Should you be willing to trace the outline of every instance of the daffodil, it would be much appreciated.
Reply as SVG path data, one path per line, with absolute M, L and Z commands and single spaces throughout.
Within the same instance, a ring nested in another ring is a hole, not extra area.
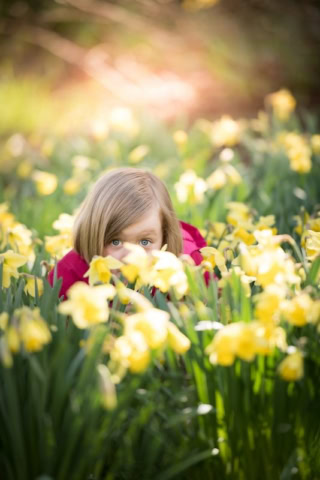
M 107 300 L 113 298 L 115 294 L 115 288 L 111 285 L 101 285 L 93 287 L 88 285 L 83 282 L 77 282 L 68 289 L 68 297 L 69 299 L 60 304 L 58 308 L 60 313 L 67 315 L 71 315 L 76 326 L 81 329 L 90 328 L 91 326 L 106 322 L 108 320 L 109 310 Z
M 259 294 L 254 297 L 256 301 L 255 316 L 258 320 L 264 323 L 270 323 L 275 324 L 280 321 L 280 308 L 285 298 L 286 293 L 286 289 L 278 286 L 280 285 L 274 285 L 272 284 L 267 286 L 263 292 Z
M 9 288 L 11 279 L 11 277 L 17 278 L 19 277 L 18 268 L 23 265 L 28 261 L 28 258 L 24 256 L 14 252 L 12 250 L 8 250 L 0 255 L 0 262 L 3 266 L 3 275 L 2 282 L 4 288 Z
M 112 256 L 103 257 L 99 256 L 94 256 L 91 262 L 90 261 L 90 266 L 89 270 L 85 273 L 84 277 L 89 277 L 89 284 L 93 285 L 99 282 L 105 283 L 109 283 L 111 278 L 112 274 L 111 270 L 116 269 L 120 269 L 124 264 Z
M 155 260 L 152 269 L 152 277 L 151 281 L 153 285 L 160 289 L 163 292 L 168 292 L 170 288 L 174 289 L 176 295 L 179 299 L 188 292 L 188 284 L 187 277 L 184 271 L 183 263 L 173 253 L 164 251 L 153 251 L 152 256 Z
M 266 97 L 266 101 L 271 104 L 272 107 L 275 114 L 279 119 L 283 121 L 287 120 L 296 107 L 296 101 L 292 94 L 286 89 L 282 89 L 269 95 Z
M 252 223 L 252 214 L 249 207 L 245 204 L 240 202 L 228 202 L 226 206 L 228 210 L 227 219 L 228 223 L 234 226 L 241 226 L 245 229 L 249 223 L 249 230 Z
M 290 163 L 290 167 L 293 171 L 297 171 L 299 173 L 308 173 L 311 169 L 312 165 L 311 156 L 311 149 L 306 140 L 303 136 L 298 134 L 294 132 L 289 132 L 281 135 L 279 139 L 280 144 L 283 144 L 286 152 L 288 156 Z
M 45 250 L 53 257 L 59 259 L 61 258 L 72 249 L 72 238 L 70 233 L 62 233 L 57 235 L 51 236 L 45 236 Z
M 314 154 L 319 155 L 320 153 L 320 134 L 314 134 L 316 135 L 312 135 L 311 140 L 311 144 L 312 150 Z
M 296 349 L 286 357 L 280 364 L 278 368 L 278 372 L 283 379 L 287 381 L 296 381 L 301 379 L 303 375 L 304 371 L 303 364 L 303 357 L 300 351 Z
M 238 342 L 238 338 L 240 333 L 241 327 L 240 323 L 233 323 L 224 327 L 217 332 L 212 341 L 206 348 L 206 352 L 209 356 L 210 362 L 214 364 L 219 364 L 224 366 L 228 366 L 233 364 L 236 354 Z
M 271 284 L 283 285 L 288 284 L 300 284 L 300 278 L 295 271 L 295 265 L 293 261 L 289 256 L 277 243 L 279 240 L 273 236 L 270 230 L 254 231 L 254 234 L 260 244 L 248 247 L 244 243 L 240 244 L 240 264 L 247 275 L 256 277 L 256 282 L 264 287 Z
M 282 314 L 287 321 L 293 325 L 301 327 L 314 320 L 314 311 L 313 307 L 314 303 L 311 297 L 306 293 L 301 292 L 290 300 L 283 301 L 281 306 L 281 310 Z
M 81 181 L 77 178 L 72 177 L 68 179 L 67 179 L 64 184 L 63 186 L 63 190 L 66 195 L 71 195 L 69 196 L 75 195 L 80 191 L 81 187 Z
M 43 288 L 44 290 L 43 284 L 43 280 L 39 278 L 32 276 L 27 275 L 29 276 L 25 276 L 26 284 L 24 291 L 33 297 L 35 297 L 36 285 L 37 287 L 38 294 L 40 297 L 43 293 Z
M 305 241 L 306 254 L 308 259 L 310 260 L 314 260 L 320 253 L 320 232 L 316 232 L 308 229 Z
M 151 308 L 145 311 L 137 313 L 128 317 L 125 322 L 125 335 L 129 334 L 133 331 L 138 331 L 142 333 L 149 348 L 156 349 L 163 346 L 167 340 L 169 316 L 168 312 L 153 308 Z
M 218 267 L 221 272 L 227 272 L 226 261 L 224 257 L 219 250 L 213 247 L 204 247 L 199 250 L 200 251 L 204 259 L 202 263 L 205 267 L 208 267 L 212 269 L 216 266 Z
M 171 322 L 168 322 L 168 343 L 171 348 L 177 353 L 182 354 L 186 353 L 189 349 L 191 345 L 189 338 L 184 335 L 176 326 L 176 325 Z
M 125 368 L 129 368 L 132 373 L 140 373 L 146 370 L 151 360 L 150 350 L 143 334 L 139 331 L 134 330 L 129 333 L 116 339 L 114 346 L 111 352 L 111 358 L 113 362 L 122 364 Z
M 130 152 L 128 156 L 128 162 L 131 164 L 136 164 L 141 162 L 149 152 L 150 150 L 150 148 L 146 145 L 139 145 Z
M 29 257 L 29 259 L 33 259 L 34 256 L 32 248 L 32 232 L 24 225 L 19 223 L 15 223 L 12 227 L 7 230 L 7 239 L 8 243 L 12 249 L 18 253 Z
M 97 367 L 99 378 L 99 384 L 103 403 L 104 407 L 108 410 L 113 410 L 117 405 L 117 399 L 115 386 L 112 380 L 110 372 L 106 365 L 100 364 Z
M 202 203 L 204 198 L 204 194 L 208 188 L 207 184 L 204 179 L 198 177 L 194 170 L 189 169 L 181 175 L 178 182 L 174 185 L 177 195 L 177 197 L 180 203 L 184 203 L 188 202 L 192 204 L 197 204 Z
M 211 136 L 213 143 L 219 147 L 224 146 L 231 147 L 237 144 L 240 140 L 241 132 L 241 128 L 239 123 L 227 115 L 223 115 L 221 119 L 213 123 Z
M 40 195 L 44 195 L 44 196 L 52 194 L 56 189 L 58 184 L 58 181 L 57 176 L 51 173 L 37 170 L 35 170 L 32 175 L 32 177 L 35 183 L 36 187 L 37 190 Z
M 17 328 L 13 326 L 9 326 L 7 330 L 6 331 L 6 338 L 8 346 L 11 352 L 14 353 L 18 352 L 20 349 L 20 336 Z
M 21 341 L 25 348 L 29 352 L 33 352 L 41 350 L 43 346 L 51 341 L 51 334 L 48 326 L 40 314 L 39 308 L 31 309 L 25 306 L 21 308 L 14 311 L 14 315 L 19 321 L 19 336 Z
M 6 335 L 5 337 L 4 335 L 0 337 L 0 359 L 5 368 L 9 368 L 12 366 L 13 362 L 12 354 L 11 353 L 7 342 Z
M 9 315 L 8 312 L 2 312 L 0 315 L 0 330 L 5 330 L 8 324 L 9 319 Z
M 188 136 L 186 132 L 183 130 L 178 130 L 173 133 L 173 139 L 175 143 L 179 146 L 183 146 L 187 141 L 188 140 Z
M 52 225 L 54 229 L 58 231 L 62 234 L 71 234 L 74 222 L 74 216 L 65 213 L 61 213 L 58 218 L 58 219 L 54 221 Z

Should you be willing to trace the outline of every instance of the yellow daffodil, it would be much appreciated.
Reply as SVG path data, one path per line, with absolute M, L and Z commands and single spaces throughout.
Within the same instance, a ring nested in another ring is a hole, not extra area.
M 111 270 L 116 269 L 120 269 L 123 265 L 123 263 L 111 256 L 104 257 L 98 256 L 94 256 L 91 262 L 90 261 L 90 266 L 89 270 L 85 273 L 84 277 L 89 277 L 89 284 L 93 285 L 99 282 L 105 283 L 109 283 L 111 278 L 112 274 Z
M 179 354 L 183 354 L 187 352 L 189 349 L 191 345 L 189 338 L 184 335 L 176 326 L 176 325 L 171 322 L 168 322 L 168 342 L 170 346 L 175 352 Z
M 220 239 L 225 235 L 227 234 L 227 226 L 225 223 L 221 222 L 213 222 L 210 226 L 210 231 L 214 236 L 215 238 Z
M 312 135 L 311 140 L 311 144 L 312 150 L 314 154 L 319 155 L 320 153 L 320 134 L 314 134 L 316 135 Z
M 241 129 L 240 124 L 229 116 L 224 114 L 221 119 L 213 123 L 211 137 L 214 144 L 219 147 L 226 146 L 231 147 L 235 145 L 239 142 L 241 134 Z
M 234 238 L 236 238 L 242 241 L 243 242 L 247 245 L 251 245 L 255 243 L 256 241 L 255 236 L 251 233 L 246 230 L 242 227 L 236 227 L 233 233 Z
M 7 343 L 9 348 L 12 353 L 17 353 L 20 349 L 20 338 L 19 333 L 17 328 L 13 326 L 9 326 L 7 330 L 6 331 L 6 335 Z
M 287 381 L 296 381 L 301 379 L 303 375 L 304 368 L 303 367 L 303 358 L 302 354 L 299 350 L 295 350 L 286 357 L 280 364 L 278 368 L 278 372 L 283 379 Z
M 218 190 L 222 188 L 226 185 L 227 181 L 227 177 L 223 169 L 219 168 L 212 172 L 212 173 L 207 179 L 207 183 L 208 187 L 214 190 Z
M 175 183 L 174 187 L 176 191 L 178 200 L 181 203 L 186 203 L 197 204 L 202 203 L 204 198 L 204 194 L 208 188 L 207 184 L 204 179 L 198 177 L 194 170 L 188 170 L 180 176 L 179 181 Z
M 76 326 L 81 329 L 88 328 L 94 325 L 108 321 L 109 311 L 107 300 L 114 297 L 115 293 L 115 288 L 111 285 L 101 285 L 94 287 L 92 287 L 82 282 L 76 282 L 68 291 L 68 297 L 69 299 L 60 304 L 58 308 L 59 312 L 66 315 L 71 315 Z
M 187 141 L 188 140 L 188 136 L 186 132 L 183 130 L 178 130 L 173 133 L 173 139 L 175 143 L 179 146 L 180 146 L 184 145 Z
M 128 288 L 121 282 L 118 281 L 116 285 L 116 290 L 120 300 L 122 303 L 127 304 L 130 302 L 134 307 L 137 312 L 143 312 L 148 310 L 153 307 L 152 303 L 143 295 L 138 292 Z
M 35 297 L 35 289 L 36 291 L 35 285 L 36 283 L 37 287 L 38 294 L 40 297 L 43 293 L 43 289 L 44 289 L 43 285 L 43 281 L 42 279 L 31 276 L 27 275 L 29 276 L 25 276 L 26 281 L 26 285 L 24 289 L 24 291 L 33 297 Z
M 132 244 L 125 242 L 124 247 L 130 252 L 122 259 L 127 264 L 120 267 L 120 270 L 130 283 L 134 283 L 138 278 L 140 281 L 140 285 L 148 285 L 150 282 L 150 269 L 152 261 L 151 257 L 148 254 L 142 246 L 138 245 Z
M 9 348 L 6 337 L 4 335 L 0 337 L 0 359 L 5 368 L 9 368 L 13 365 L 13 360 L 12 355 Z
M 71 235 L 74 222 L 74 216 L 65 213 L 61 213 L 58 218 L 58 219 L 54 221 L 52 225 L 54 229 L 59 231 L 62 234 L 66 233 Z
M 25 306 L 21 308 L 14 311 L 14 316 L 19 319 L 19 333 L 20 339 L 23 344 L 25 348 L 28 352 L 33 352 L 41 350 L 43 346 L 51 341 L 51 334 L 47 324 L 41 316 L 39 308 L 36 308 L 33 310 Z
M 308 229 L 305 241 L 306 254 L 308 259 L 311 260 L 315 259 L 320 253 L 320 232 L 316 232 Z
M 287 347 L 286 337 L 286 333 L 284 329 L 271 323 L 263 323 L 260 321 L 254 321 L 250 323 L 255 330 L 256 340 L 256 353 L 263 355 L 271 355 L 273 352 L 275 347 L 279 348 L 282 351 L 286 351 Z
M 28 160 L 26 160 L 19 162 L 19 163 L 16 170 L 17 175 L 21 178 L 28 178 L 30 175 L 32 171 L 33 166 L 32 165 Z
M 0 315 L 0 330 L 5 330 L 8 324 L 9 318 L 9 314 L 6 312 L 2 312 Z
M 223 271 L 222 273 L 222 277 L 219 281 L 218 283 L 219 287 L 220 287 L 224 288 L 227 282 L 227 281 L 231 279 L 233 275 L 235 275 L 239 277 L 243 288 L 247 297 L 251 297 L 251 292 L 250 283 L 254 282 L 256 279 L 256 277 L 249 276 L 245 274 L 241 268 L 239 266 L 235 265 L 233 268 L 228 271 Z
M 73 177 L 66 180 L 63 186 L 63 190 L 65 194 L 70 196 L 75 195 L 80 191 L 81 187 L 81 181 L 77 178 L 76 178 Z
M 58 181 L 57 176 L 51 173 L 46 172 L 37 170 L 35 170 L 32 175 L 32 177 L 35 183 L 36 187 L 37 190 L 40 195 L 44 195 L 44 196 L 52 194 L 56 189 L 58 185 Z
M 286 289 L 282 288 L 277 285 L 271 285 L 268 285 L 264 291 L 254 297 L 256 301 L 255 316 L 258 320 L 264 323 L 278 323 L 280 319 L 280 309 L 281 305 L 285 298 L 286 293 Z
M 187 277 L 184 271 L 183 263 L 173 253 L 164 251 L 153 251 L 152 256 L 155 260 L 152 269 L 152 277 L 151 281 L 153 285 L 160 289 L 163 292 L 168 292 L 170 288 L 173 288 L 176 294 L 179 299 L 188 292 L 188 284 Z
M 145 157 L 149 153 L 150 149 L 147 145 L 139 145 L 130 152 L 128 156 L 128 162 L 131 164 L 135 164 L 133 165 L 140 163 Z
M 9 288 L 11 279 L 11 277 L 18 278 L 19 274 L 17 270 L 18 268 L 26 263 L 28 259 L 24 256 L 14 252 L 12 250 L 8 250 L 0 255 L 0 261 L 3 265 L 3 275 L 2 282 L 4 288 Z
M 127 368 L 129 368 L 132 373 L 140 373 L 146 370 L 150 362 L 151 358 L 150 352 L 144 336 L 140 331 L 133 330 L 127 335 L 117 338 L 114 344 L 114 346 L 111 352 L 111 359 L 116 363 L 122 364 Z
M 237 185 L 241 183 L 242 179 L 238 171 L 232 165 L 228 164 L 224 164 L 222 167 L 218 168 L 208 177 L 207 182 L 208 187 L 214 190 L 218 190 L 225 186 L 226 184 Z
M 13 250 L 22 255 L 27 256 L 29 260 L 34 260 L 35 256 L 32 247 L 32 233 L 24 224 L 17 223 L 7 230 L 7 239 L 8 243 Z
M 308 230 L 311 230 L 315 232 L 320 232 L 320 217 L 312 218 L 308 217 L 305 223 L 307 224 Z
M 294 110 L 296 106 L 296 101 L 292 94 L 286 89 L 282 89 L 278 91 L 268 95 L 266 98 L 266 102 L 270 103 L 277 118 L 283 121 L 286 121 Z
M 234 226 L 241 226 L 244 228 L 246 228 L 248 221 L 251 226 L 252 215 L 249 207 L 243 203 L 239 202 L 228 202 L 226 206 L 229 211 L 227 218 L 228 223 Z
M 2 235 L 6 233 L 8 229 L 14 226 L 15 222 L 15 218 L 13 214 L 9 212 L 8 211 L 9 207 L 7 202 L 0 204 L 0 234 L 2 230 Z
M 164 345 L 167 339 L 169 316 L 168 312 L 153 308 L 151 308 L 145 311 L 137 313 L 128 317 L 127 318 L 125 324 L 125 334 L 127 335 L 134 330 L 142 333 L 149 348 L 154 349 L 158 348 Z
M 257 283 L 264 287 L 273 284 L 281 285 L 290 284 L 300 284 L 300 278 L 295 272 L 295 265 L 293 261 L 285 251 L 276 243 L 277 239 L 272 236 L 272 232 L 268 230 L 256 231 L 254 233 L 259 242 L 258 246 L 247 247 L 244 243 L 240 243 L 240 263 L 245 273 L 250 276 L 255 276 Z
M 281 309 L 282 314 L 287 321 L 293 325 L 301 327 L 314 320 L 314 311 L 313 307 L 314 303 L 310 296 L 306 293 L 300 293 L 292 299 L 282 302 Z
M 112 381 L 110 372 L 106 365 L 100 364 L 96 367 L 99 375 L 99 384 L 103 403 L 104 407 L 108 410 L 113 410 L 117 405 L 117 399 L 115 386 Z
M 204 266 L 213 269 L 216 265 L 222 273 L 227 271 L 226 262 L 226 261 L 223 255 L 222 255 L 220 251 L 213 247 L 204 247 L 199 250 L 200 251 L 204 259 L 202 263 Z
M 306 140 L 303 136 L 298 134 L 294 132 L 289 132 L 281 135 L 279 142 L 284 145 L 285 150 L 288 156 L 290 163 L 290 167 L 293 171 L 297 171 L 299 173 L 308 173 L 311 169 L 312 165 L 311 156 L 311 150 Z
M 210 344 L 206 347 L 206 353 L 209 354 L 209 358 L 210 362 L 214 364 L 218 364 L 226 366 L 232 365 L 234 361 L 237 349 L 238 339 L 240 333 L 241 327 L 240 323 L 232 323 L 222 328 L 218 331 Z
M 51 236 L 45 236 L 45 250 L 53 257 L 59 259 L 61 258 L 72 249 L 72 238 L 70 233 L 62 233 L 57 235 Z

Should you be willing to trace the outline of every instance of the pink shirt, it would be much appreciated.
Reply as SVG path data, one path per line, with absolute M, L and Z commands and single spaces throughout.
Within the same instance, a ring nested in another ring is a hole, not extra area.
M 88 263 L 74 250 L 72 250 L 64 256 L 57 264 L 57 278 L 62 278 L 62 284 L 60 290 L 59 296 L 63 296 L 65 297 L 68 290 L 75 282 L 82 281 L 88 284 L 88 277 L 84 277 L 84 274 L 88 271 L 89 267 Z M 183 253 L 191 256 L 197 266 L 202 262 L 202 257 L 199 250 L 207 245 L 205 240 L 202 236 L 197 228 L 187 223 L 180 221 L 183 240 Z M 48 276 L 48 280 L 51 285 L 53 285 L 53 280 L 54 270 L 51 270 Z M 206 284 L 208 282 L 209 276 L 205 275 Z

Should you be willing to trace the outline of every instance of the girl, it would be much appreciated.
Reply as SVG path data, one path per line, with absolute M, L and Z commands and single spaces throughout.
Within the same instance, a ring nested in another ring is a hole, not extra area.
M 78 211 L 75 221 L 73 235 L 74 248 L 57 263 L 57 278 L 63 278 L 59 296 L 66 297 L 68 289 L 77 281 L 88 282 L 88 278 L 83 276 L 89 268 L 89 263 L 95 255 L 104 256 L 111 255 L 120 260 L 129 252 L 123 246 L 124 242 L 139 244 L 148 252 L 159 249 L 167 243 L 167 250 L 177 255 L 182 253 L 190 255 L 197 265 L 203 260 L 199 249 L 207 245 L 197 228 L 177 219 L 168 191 L 163 182 L 152 173 L 132 168 L 120 168 L 111 171 L 100 178 L 86 198 Z M 53 286 L 54 270 L 49 273 L 49 282 Z

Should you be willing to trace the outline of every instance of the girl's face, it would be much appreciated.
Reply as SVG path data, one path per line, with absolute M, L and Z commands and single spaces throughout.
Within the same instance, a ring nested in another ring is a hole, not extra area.
M 161 249 L 163 239 L 162 228 L 159 211 L 152 211 L 144 216 L 137 222 L 124 229 L 117 238 L 112 239 L 110 243 L 106 245 L 103 252 L 104 256 L 110 255 L 120 260 L 130 252 L 122 245 L 126 242 L 140 245 L 148 252 Z

